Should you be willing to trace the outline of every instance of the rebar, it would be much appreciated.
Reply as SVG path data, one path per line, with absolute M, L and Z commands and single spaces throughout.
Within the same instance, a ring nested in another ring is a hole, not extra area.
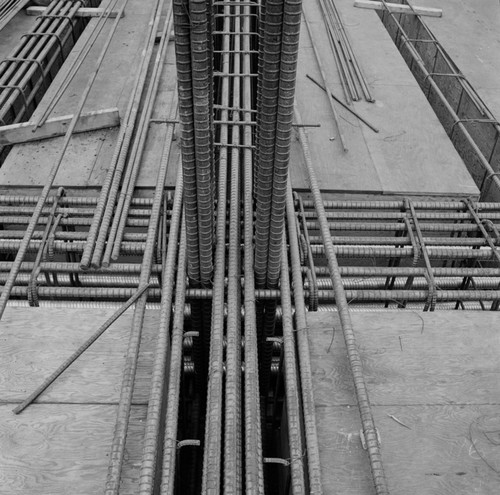
M 352 323 L 349 311 L 348 300 L 342 285 L 338 261 L 330 235 L 330 232 L 319 188 L 310 155 L 306 132 L 303 128 L 299 128 L 299 136 L 303 150 L 312 194 L 319 220 L 329 267 L 335 294 L 335 298 L 338 309 L 349 361 L 354 381 L 355 390 L 368 452 L 375 490 L 378 495 L 389 493 L 385 476 L 378 437 L 374 422 L 364 377 L 362 364 L 357 346 Z M 298 111 L 296 111 L 296 117 L 297 123 L 301 121 Z
M 21 264 L 28 247 L 32 235 L 35 229 L 46 199 L 49 193 L 65 154 L 82 110 L 101 66 L 102 62 L 112 40 L 128 1 L 124 0 L 118 16 L 115 20 L 98 58 L 96 62 L 95 67 L 84 89 L 80 100 L 74 112 L 65 135 L 61 150 L 55 163 L 49 172 L 48 178 L 37 203 L 35 209 L 20 245 L 13 265 L 7 281 L 0 296 L 0 320 L 2 317 Z

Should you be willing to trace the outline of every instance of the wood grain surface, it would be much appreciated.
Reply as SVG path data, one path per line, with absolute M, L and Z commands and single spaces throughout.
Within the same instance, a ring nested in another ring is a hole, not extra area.
M 425 313 L 388 311 L 375 313 L 353 313 L 352 317 L 376 425 L 380 433 L 382 454 L 391 494 L 419 495 L 492 494 L 500 491 L 500 388 L 498 358 L 500 349 L 499 314 L 494 312 L 445 312 Z M 308 313 L 309 336 L 324 489 L 329 494 L 374 495 L 367 453 L 362 449 L 359 434 L 361 424 L 340 324 L 336 313 Z
M 47 405 L 32 405 L 18 417 L 12 414 L 10 405 L 0 405 L 0 494 L 11 495 L 58 495 L 77 494 L 86 495 L 103 493 L 107 474 L 108 458 L 112 440 L 116 411 L 116 406 L 106 405 L 75 405 L 61 404 Z M 146 406 L 133 406 L 126 447 L 121 494 L 135 493 L 132 485 L 137 484 L 142 448 L 141 442 L 146 411 Z
M 114 309 L 94 309 L 20 308 L 10 307 L 5 311 L 0 336 L 0 403 L 21 401 L 68 357 L 114 313 Z M 36 400 L 41 403 L 53 402 L 64 403 L 117 403 L 119 396 L 122 374 L 133 312 L 129 310 L 120 318 Z M 148 311 L 144 324 L 134 396 L 134 402 L 143 404 L 148 400 L 150 378 L 158 316 L 155 311 Z

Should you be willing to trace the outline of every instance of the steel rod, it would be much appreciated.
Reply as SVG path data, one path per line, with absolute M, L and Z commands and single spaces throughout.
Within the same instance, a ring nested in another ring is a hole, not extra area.
M 100 67 L 118 26 L 121 16 L 124 11 L 127 4 L 128 0 L 124 0 L 118 16 L 115 20 L 98 58 L 96 62 L 95 67 L 84 89 L 78 105 L 69 124 L 58 158 L 48 174 L 48 178 L 35 209 L 20 245 L 8 279 L 4 287 L 0 296 L 0 320 L 3 315 L 10 294 L 25 254 L 28 248 L 29 242 L 38 222 L 45 201 L 48 196 L 53 183 L 62 162 L 80 115 L 87 99 Z
M 38 398 L 63 372 L 95 342 L 118 318 L 138 300 L 149 287 L 149 285 L 146 285 L 138 289 L 135 293 L 125 304 L 100 326 L 98 330 L 83 344 L 67 359 L 33 392 L 23 402 L 13 409 L 14 414 L 19 414 Z
M 320 192 L 309 151 L 307 135 L 304 129 L 299 129 L 299 135 L 305 158 L 311 190 L 319 220 L 329 267 L 335 294 L 335 299 L 339 310 L 339 314 L 351 370 L 353 375 L 355 390 L 368 452 L 374 485 L 377 495 L 389 494 L 385 475 L 377 432 L 374 421 L 363 373 L 362 363 L 360 358 L 349 310 L 347 296 L 343 288 L 337 258 L 331 238 L 328 224 Z M 300 115 L 296 110 L 296 121 L 301 122 Z
M 178 265 L 178 276 L 176 288 L 176 304 L 184 304 L 185 290 L 185 281 L 179 279 L 184 278 L 185 270 L 185 229 L 181 221 L 181 217 L 183 194 L 183 186 L 182 169 L 178 169 L 178 173 L 172 212 L 173 224 L 170 231 L 165 262 L 163 266 L 161 310 L 152 373 L 146 423 L 143 444 L 143 450 L 139 480 L 139 495 L 151 495 L 156 487 L 160 460 L 159 451 L 161 444 L 161 426 L 164 420 L 163 415 L 165 407 L 165 379 L 169 375 L 169 388 L 173 378 L 172 374 L 168 369 L 169 364 L 174 366 L 173 373 L 178 373 L 180 354 L 179 345 L 182 341 L 179 336 L 179 321 L 182 334 L 183 312 L 176 316 L 171 346 L 169 336 L 170 323 L 172 316 L 172 303 L 174 290 L 175 274 Z M 174 400 L 174 393 L 178 393 L 178 379 L 173 379 L 176 392 L 168 393 L 168 403 Z M 177 259 L 179 236 L 180 240 L 178 263 L 176 264 Z M 168 358 L 170 354 L 170 363 Z

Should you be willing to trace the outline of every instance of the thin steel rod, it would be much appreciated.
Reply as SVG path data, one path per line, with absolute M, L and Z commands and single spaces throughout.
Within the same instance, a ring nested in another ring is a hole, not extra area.
M 241 240 L 240 223 L 240 157 L 241 151 L 233 147 L 231 151 L 230 171 L 229 226 L 228 274 L 226 343 L 226 364 L 224 410 L 223 485 L 224 494 L 229 495 L 237 493 L 241 495 L 243 484 L 242 432 L 241 361 L 241 297 L 240 244 Z M 239 2 L 235 2 L 234 12 L 238 15 L 233 19 L 234 39 L 233 69 L 236 74 L 241 72 L 242 61 L 240 52 L 242 39 L 240 35 L 242 28 L 240 16 L 244 13 L 239 6 Z M 233 81 L 233 106 L 239 106 L 241 96 L 244 91 L 242 79 L 236 77 Z M 232 144 L 240 144 L 240 126 L 235 124 L 241 124 L 239 113 L 234 111 L 232 121 Z
M 379 133 L 379 129 L 378 129 L 350 107 L 343 102 L 332 93 L 331 96 L 335 101 L 348 111 L 376 133 Z M 317 81 L 310 75 L 306 73 L 306 77 L 314 83 L 321 89 L 326 92 L 326 88 Z
M 113 0 L 112 5 L 108 4 L 102 11 L 95 23 L 82 51 L 79 52 L 77 56 L 73 61 L 69 69 L 65 74 L 63 80 L 57 88 L 55 93 L 41 114 L 34 120 L 35 128 L 38 128 L 45 123 L 48 117 L 53 110 L 72 81 L 77 73 L 83 62 L 95 44 L 98 37 L 105 25 L 117 3 L 118 0 Z
M 19 414 L 32 403 L 79 357 L 129 308 L 138 300 L 149 287 L 149 285 L 146 285 L 141 288 L 139 288 L 131 298 L 105 322 L 100 326 L 98 330 L 67 359 L 33 392 L 23 402 L 13 409 L 14 414 Z
M 338 130 L 339 136 L 343 151 L 347 153 L 348 149 L 342 132 L 339 119 L 332 96 L 332 92 L 328 84 L 325 72 L 324 71 L 324 66 L 322 61 L 318 50 L 314 42 L 313 36 L 312 32 L 313 32 L 304 9 L 303 13 L 303 17 L 315 56 L 316 60 L 326 92 L 331 110 Z M 296 122 L 300 124 L 302 122 Z
M 255 296 L 253 241 L 253 154 L 251 148 L 244 148 L 243 153 L 244 160 L 243 164 L 244 236 L 244 307 L 245 311 L 244 330 L 244 360 L 245 364 L 244 385 L 244 461 L 245 483 L 244 491 L 246 495 L 264 495 L 263 457 L 262 448 L 262 437 L 260 411 L 259 378 Z M 244 109 L 252 108 L 251 78 L 243 77 L 243 93 Z M 250 7 L 244 6 L 243 33 L 250 33 Z M 244 128 L 244 145 L 252 145 L 252 131 L 250 125 Z M 243 72 L 249 73 L 251 66 L 250 55 L 246 53 L 243 57 Z M 250 46 L 249 36 L 243 36 L 243 50 L 249 50 Z M 249 112 L 244 112 L 244 121 L 250 124 L 251 120 Z
M 226 219 L 227 197 L 227 147 L 221 153 L 219 164 L 217 217 L 215 241 L 215 254 L 211 324 L 210 331 L 210 341 L 208 365 L 208 378 L 206 418 L 203 461 L 202 488 L 201 493 L 220 492 L 221 486 L 222 444 L 223 418 L 223 371 L 224 305 L 225 301 L 224 280 L 226 265 Z M 223 87 L 223 101 L 227 99 L 229 95 L 228 77 L 223 79 L 227 82 Z M 227 142 L 227 128 L 221 129 L 221 139 Z M 200 222 L 198 231 L 202 234 L 202 226 Z M 237 81 L 232 90 L 237 91 Z M 230 231 L 230 243 L 232 236 L 236 234 Z M 229 22 L 229 18 L 225 18 L 226 26 Z M 200 249 L 202 249 L 202 240 L 200 236 Z M 224 63 L 228 63 L 228 57 L 225 57 Z M 197 166 L 197 173 L 201 170 Z M 199 180 L 197 185 L 201 186 Z

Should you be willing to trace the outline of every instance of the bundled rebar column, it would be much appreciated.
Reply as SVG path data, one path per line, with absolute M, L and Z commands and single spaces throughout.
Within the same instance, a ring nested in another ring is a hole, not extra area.
M 289 159 L 299 41 L 302 1 L 298 0 L 268 0 L 263 11 L 265 17 L 261 20 L 261 42 L 259 46 L 258 105 L 256 140 L 256 148 L 258 159 L 255 164 L 255 208 L 256 212 L 255 231 L 255 280 L 257 288 L 275 289 L 279 286 L 281 263 L 281 246 L 283 234 Z M 277 301 L 270 301 L 265 304 L 259 304 L 258 313 L 258 326 L 260 345 L 260 387 L 263 398 L 263 408 L 268 391 L 272 346 L 266 340 L 274 334 Z

